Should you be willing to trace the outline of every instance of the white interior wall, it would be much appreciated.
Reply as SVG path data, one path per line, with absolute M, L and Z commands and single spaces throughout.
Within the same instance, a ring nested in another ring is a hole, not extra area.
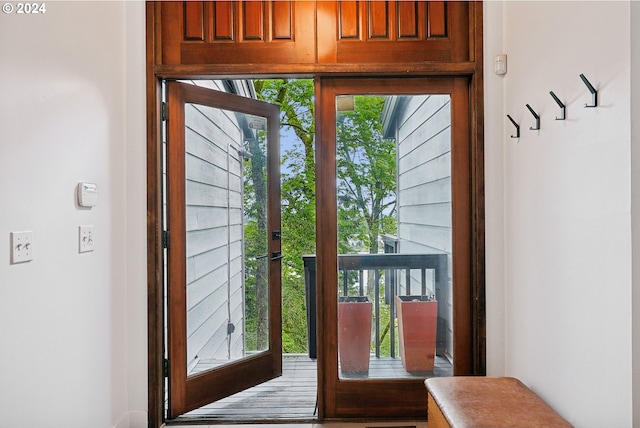
M 46 2 L 46 13 L 37 15 L 0 14 L 0 92 L 3 100 L 0 106 L 0 201 L 0 326 L 0 416 L 4 427 L 146 427 L 146 223 L 144 45 L 144 4 L 140 2 Z M 22 264 L 9 265 L 9 232 L 21 230 L 33 230 L 34 261 Z M 99 190 L 99 205 L 91 210 L 76 207 L 74 190 L 79 181 L 97 182 Z M 78 254 L 78 225 L 94 225 L 95 252 Z
M 485 61 L 484 68 L 484 109 L 485 121 L 484 125 L 485 153 L 485 234 L 486 284 L 485 288 L 486 314 L 486 371 L 488 376 L 502 376 L 505 372 L 505 347 L 504 342 L 505 320 L 504 280 L 504 162 L 503 143 L 504 139 L 503 114 L 504 93 L 502 76 L 494 75 L 492 57 L 503 52 L 503 1 L 490 1 L 484 3 L 484 14 L 483 18 L 484 32 L 483 36 Z
M 127 340 L 128 351 L 127 383 L 129 427 L 134 428 L 146 428 L 148 403 L 147 357 L 147 247 L 146 188 L 147 184 L 146 167 L 146 91 L 145 2 L 141 1 L 125 1 L 125 83 L 126 135 L 125 139 L 126 185 L 124 192 L 126 196 L 126 211 L 127 297 Z M 126 424 L 118 428 L 126 428 Z
M 487 221 L 487 334 L 489 374 L 517 376 L 577 427 L 624 427 L 632 425 L 631 211 L 630 30 L 630 2 L 575 2 L 510 2 L 485 4 L 485 93 Z M 591 99 L 578 74 L 584 73 L 599 91 L 599 108 L 582 108 Z M 508 72 L 503 78 L 493 74 L 493 57 L 500 53 L 508 54 Z M 554 121 L 559 109 L 549 94 L 552 89 L 567 105 L 567 121 Z M 541 116 L 541 131 L 530 131 L 535 121 L 525 106 L 528 102 Z M 521 125 L 521 139 L 509 138 L 515 131 L 505 114 L 509 114 Z M 500 79 L 504 103 L 500 108 Z
M 632 312 L 633 319 L 632 323 L 633 361 L 632 377 L 633 387 L 632 393 L 633 423 L 634 428 L 640 426 L 640 152 L 639 148 L 640 140 L 640 123 L 636 120 L 631 120 L 631 178 L 632 186 L 631 190 L 632 216 Z M 631 76 L 637 76 L 640 69 L 640 2 L 631 1 Z M 640 111 L 640 83 L 637 77 L 631 77 L 631 118 L 637 118 Z

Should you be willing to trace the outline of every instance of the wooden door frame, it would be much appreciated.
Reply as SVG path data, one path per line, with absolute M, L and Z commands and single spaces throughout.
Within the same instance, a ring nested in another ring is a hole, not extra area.
M 285 76 L 314 77 L 326 75 L 337 76 L 419 76 L 428 77 L 445 76 L 454 77 L 465 76 L 469 81 L 470 119 L 470 189 L 471 253 L 470 268 L 470 331 L 473 350 L 470 372 L 477 375 L 485 374 L 486 363 L 485 304 L 484 160 L 484 138 L 483 45 L 482 30 L 483 4 L 479 2 L 470 2 L 469 24 L 470 44 L 469 60 L 449 63 L 433 62 L 382 64 L 284 64 L 211 65 L 205 66 L 162 65 L 160 33 L 160 11 L 155 2 L 147 2 L 146 7 L 146 23 L 147 139 L 146 143 L 147 161 L 147 266 L 148 283 L 147 316 L 148 340 L 148 426 L 154 428 L 162 426 L 164 419 L 164 376 L 163 372 L 164 344 L 164 330 L 162 216 L 162 106 L 161 81 L 167 78 L 221 78 L 227 76 L 235 78 L 255 78 L 267 76 Z
M 329 419 L 349 417 L 360 419 L 391 418 L 400 413 L 407 419 L 422 419 L 426 414 L 427 397 L 423 379 L 347 379 L 338 377 L 338 327 L 338 245 L 336 185 L 336 97 L 343 95 L 449 95 L 451 99 L 451 169 L 453 281 L 452 295 L 455 308 L 453 315 L 454 351 L 453 375 L 477 375 L 474 369 L 473 342 L 471 335 L 471 202 L 471 175 L 470 164 L 471 146 L 468 77 L 376 77 L 363 77 L 324 77 L 316 81 L 316 160 L 317 236 L 325 237 L 316 243 L 317 305 L 324 309 L 318 312 L 318 342 L 319 414 Z

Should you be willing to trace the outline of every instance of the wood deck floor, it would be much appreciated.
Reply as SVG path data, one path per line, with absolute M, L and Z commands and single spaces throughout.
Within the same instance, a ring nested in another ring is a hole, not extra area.
M 317 387 L 317 371 L 316 360 L 298 356 L 283 356 L 283 375 L 277 378 L 229 397 L 205 406 L 179 417 L 175 422 L 186 422 L 198 420 L 206 421 L 235 422 L 256 422 L 268 420 L 287 421 L 311 421 L 315 419 L 315 411 Z M 404 370 L 400 359 L 380 359 L 372 358 L 368 376 L 358 376 L 358 378 L 400 378 L 438 376 L 452 376 L 452 365 L 444 358 L 436 357 L 434 372 L 420 376 L 413 376 Z M 203 361 L 202 364 L 211 364 Z

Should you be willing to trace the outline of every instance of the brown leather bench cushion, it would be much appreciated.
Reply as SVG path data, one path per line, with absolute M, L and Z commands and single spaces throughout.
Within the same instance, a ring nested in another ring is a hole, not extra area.
M 517 379 L 508 377 L 495 378 L 487 377 L 451 377 L 447 378 L 430 378 L 425 381 L 427 390 L 451 428 L 560 428 L 572 426 L 545 403 L 528 388 Z

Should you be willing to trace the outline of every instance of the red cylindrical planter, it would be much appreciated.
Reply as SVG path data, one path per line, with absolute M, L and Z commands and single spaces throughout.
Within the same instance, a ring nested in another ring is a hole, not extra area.
M 396 302 L 399 331 L 399 345 L 401 357 L 405 370 L 412 372 L 418 372 L 433 371 L 436 345 L 437 319 L 437 300 L 422 301 L 420 296 L 396 296 Z
M 372 313 L 372 304 L 367 297 L 349 297 L 347 298 L 342 298 L 338 305 L 338 342 L 340 365 L 341 372 L 354 372 L 365 373 L 369 371 Z

